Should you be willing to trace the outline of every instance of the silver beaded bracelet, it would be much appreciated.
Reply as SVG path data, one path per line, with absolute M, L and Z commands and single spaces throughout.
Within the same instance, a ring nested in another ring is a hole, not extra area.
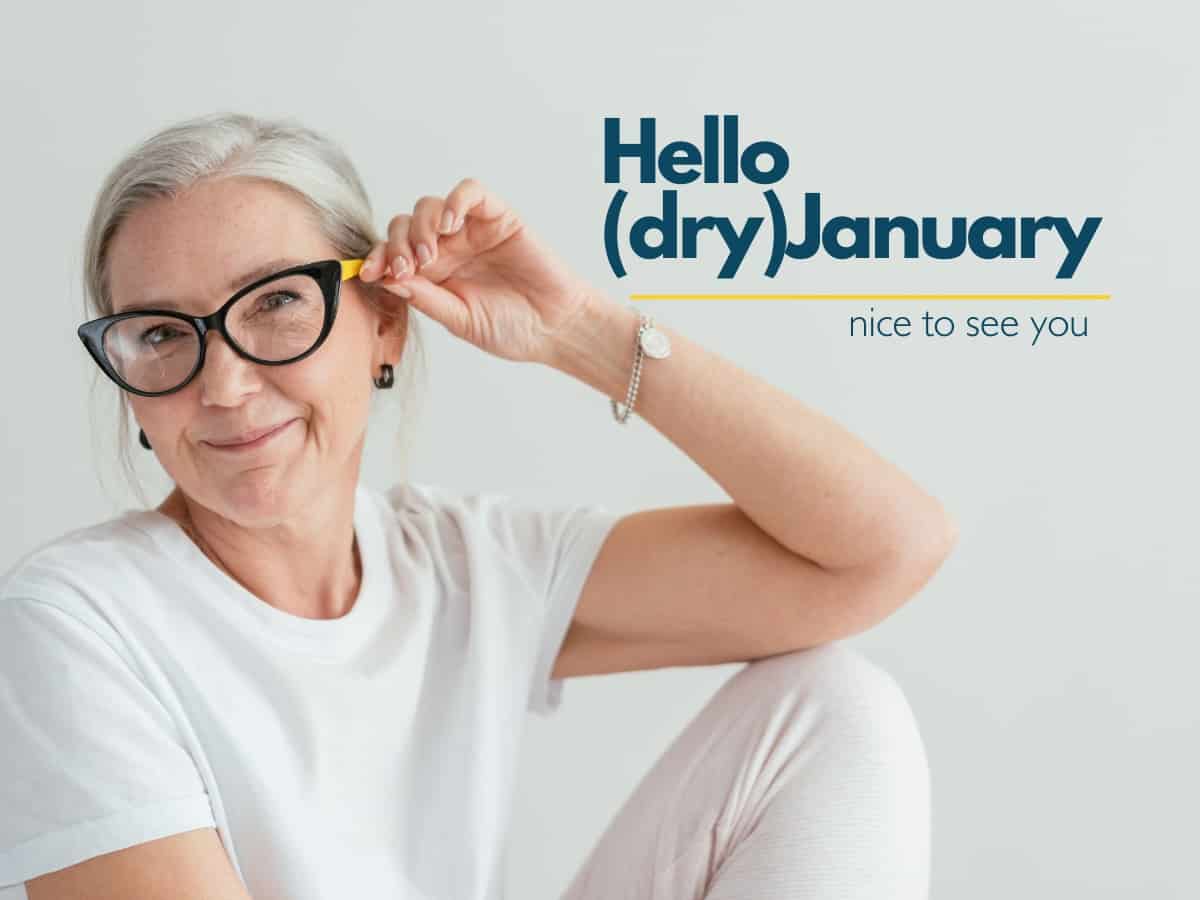
M 625 424 L 633 408 L 639 383 L 643 357 L 648 356 L 655 359 L 663 359 L 670 356 L 671 348 L 668 336 L 663 332 L 655 328 L 653 318 L 645 314 L 641 314 L 639 326 L 635 339 L 635 355 L 630 382 L 625 401 L 625 409 L 622 413 L 616 400 L 609 398 L 615 421 L 620 424 Z

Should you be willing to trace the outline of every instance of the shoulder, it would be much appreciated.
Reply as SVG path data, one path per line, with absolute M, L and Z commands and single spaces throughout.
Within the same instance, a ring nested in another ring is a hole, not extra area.
M 403 526 L 418 530 L 433 531 L 446 538 L 455 537 L 459 540 L 471 540 L 497 509 L 510 501 L 509 497 L 496 491 L 465 490 L 423 481 L 402 481 L 383 492 L 383 499 L 389 513 Z
M 478 510 L 481 505 L 505 496 L 497 491 L 468 490 L 430 482 L 405 480 L 398 482 L 383 493 L 386 502 L 393 512 L 442 515 L 458 515 Z
M 483 540 L 492 540 L 506 532 L 514 519 L 533 520 L 552 517 L 558 508 L 551 504 L 540 504 L 533 500 L 520 498 L 499 489 L 467 489 L 420 481 L 404 481 L 394 485 L 383 493 L 389 512 L 405 525 L 435 530 L 442 537 L 473 543 Z
M 519 558 L 537 563 L 555 557 L 578 538 L 606 532 L 620 516 L 601 503 L 567 499 L 541 500 L 534 497 L 521 497 L 501 489 L 457 489 L 431 483 L 406 481 L 396 484 L 385 492 L 389 511 L 402 527 L 434 540 L 443 549 L 460 548 L 470 555 L 490 554 L 510 561 Z
M 486 530 L 482 505 L 486 498 L 449 487 L 428 482 L 401 481 L 377 495 L 385 510 L 390 543 L 404 545 L 412 562 L 422 562 L 440 569 L 445 568 L 456 572 L 464 568 L 469 557 L 477 557 L 486 546 Z M 454 574 L 453 581 L 461 580 L 461 574 Z
M 119 596 L 129 590 L 132 582 L 144 577 L 147 566 L 160 557 L 149 534 L 135 526 L 144 512 L 131 510 L 105 521 L 74 529 L 42 542 L 18 557 L 0 577 L 0 613 L 10 614 L 16 606 L 26 607 L 31 603 L 54 607 L 95 628 L 102 627 L 108 617 L 104 613 L 105 597 Z

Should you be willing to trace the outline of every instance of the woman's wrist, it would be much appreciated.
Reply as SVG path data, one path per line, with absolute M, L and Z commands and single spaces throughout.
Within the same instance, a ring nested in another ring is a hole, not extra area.
M 640 319 L 639 311 L 597 292 L 587 295 L 581 303 L 581 308 L 554 337 L 546 361 L 547 365 L 573 376 L 619 402 L 624 402 L 635 355 L 634 341 Z

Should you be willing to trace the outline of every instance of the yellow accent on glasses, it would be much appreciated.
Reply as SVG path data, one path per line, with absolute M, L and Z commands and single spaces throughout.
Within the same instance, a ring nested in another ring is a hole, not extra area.
M 344 259 L 340 260 L 342 274 L 340 279 L 343 281 L 349 280 L 359 274 L 365 259 L 360 258 L 358 259 Z

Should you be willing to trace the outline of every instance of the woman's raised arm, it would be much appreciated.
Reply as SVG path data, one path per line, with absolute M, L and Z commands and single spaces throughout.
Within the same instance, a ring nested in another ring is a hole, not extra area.
M 734 502 L 642 511 L 616 523 L 591 569 L 556 669 L 558 676 L 746 659 L 797 649 L 852 634 L 880 621 L 919 589 L 939 567 L 955 541 L 955 526 L 940 502 L 834 420 L 663 325 L 672 343 L 669 358 L 645 360 L 635 411 L 682 450 L 724 488 Z M 624 401 L 632 367 L 639 314 L 580 279 L 526 226 L 512 208 L 476 180 L 467 178 L 443 198 L 429 194 L 389 224 L 389 238 L 371 251 L 359 277 L 379 283 L 463 339 L 502 359 L 538 362 L 577 378 L 614 400 Z

